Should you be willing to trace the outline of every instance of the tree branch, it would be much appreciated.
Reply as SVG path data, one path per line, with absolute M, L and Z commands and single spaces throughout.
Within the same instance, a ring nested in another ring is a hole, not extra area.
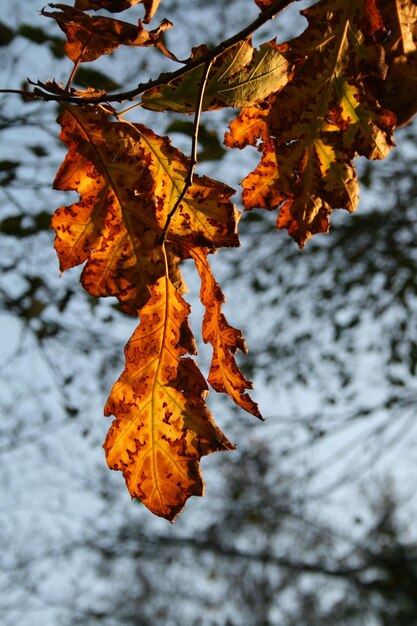
M 151 80 L 146 83 L 139 83 L 137 87 L 129 91 L 122 92 L 111 95 L 107 94 L 101 94 L 97 96 L 85 97 L 67 94 L 63 92 L 59 94 L 47 92 L 47 86 L 35 87 L 34 92 L 14 89 L 0 89 L 0 93 L 14 93 L 28 98 L 49 101 L 67 102 L 77 104 L 94 104 L 116 102 L 120 103 L 128 100 L 132 100 L 149 89 L 168 84 L 186 74 L 197 67 L 211 63 L 217 57 L 224 53 L 238 43 L 246 39 L 267 22 L 273 19 L 295 0 L 278 0 L 265 11 L 261 12 L 253 22 L 237 33 L 219 44 L 215 48 L 173 72 L 161 74 L 157 79 Z

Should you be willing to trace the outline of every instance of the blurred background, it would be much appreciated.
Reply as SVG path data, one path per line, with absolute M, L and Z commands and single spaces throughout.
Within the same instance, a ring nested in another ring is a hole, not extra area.
M 266 424 L 237 409 L 227 397 L 208 396 L 218 424 L 239 449 L 203 459 L 206 497 L 191 499 L 174 525 L 153 517 L 143 505 L 130 499 L 120 474 L 108 471 L 101 446 L 111 421 L 102 416 L 105 399 L 124 365 L 123 349 L 137 322 L 122 313 L 114 300 L 94 301 L 78 284 L 79 267 L 60 277 L 49 222 L 55 207 L 75 201 L 76 195 L 53 191 L 50 186 L 65 152 L 57 137 L 57 104 L 25 101 L 19 96 L 0 94 L 0 466 L 0 622 L 6 626 L 63 626 L 81 624 L 111 626 L 417 626 L 417 431 L 415 414 L 417 357 L 417 222 L 415 218 L 417 181 L 416 123 L 397 131 L 397 147 L 384 162 L 355 161 L 361 178 L 361 203 L 355 216 L 334 212 L 330 236 L 316 236 L 301 253 L 285 232 L 276 232 L 274 214 L 246 213 L 241 220 L 242 249 L 222 251 L 213 259 L 216 276 L 228 297 L 226 313 L 230 323 L 243 329 L 250 352 L 240 363 L 253 382 Z M 39 0 L 15 0 L 0 19 L 1 88 L 23 88 L 26 78 L 66 82 L 73 66 L 63 52 L 63 35 L 54 22 L 39 15 Z M 182 59 L 199 43 L 215 44 L 238 31 L 259 14 L 253 0 L 219 1 L 162 0 L 151 28 L 166 16 L 175 24 L 166 36 L 167 45 Z M 153 49 L 129 48 L 81 67 L 75 82 L 109 89 L 130 88 L 176 66 Z M 255 150 L 227 151 L 222 146 L 224 132 L 235 111 L 202 114 L 199 171 L 236 187 L 259 159 Z M 171 137 L 175 145 L 190 153 L 192 118 L 133 109 L 129 117 Z M 315 2 L 298 2 L 254 36 L 255 45 L 276 36 L 280 42 L 303 31 L 306 22 L 298 10 Z M 198 300 L 199 282 L 191 267 L 185 266 L 194 333 L 199 338 L 202 310 Z M 144 14 L 139 5 L 116 18 L 133 22 Z M 211 351 L 200 342 L 199 364 L 206 373 Z

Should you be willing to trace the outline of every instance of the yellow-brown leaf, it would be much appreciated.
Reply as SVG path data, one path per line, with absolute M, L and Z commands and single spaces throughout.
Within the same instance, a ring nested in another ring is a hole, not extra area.
M 256 146 L 261 139 L 264 142 L 268 140 L 269 134 L 267 123 L 267 119 L 269 112 L 269 105 L 262 108 L 253 106 L 243 108 L 239 115 L 230 123 L 229 130 L 225 136 L 224 142 L 226 146 L 242 149 L 248 145 Z
M 238 349 L 246 353 L 246 346 L 241 331 L 230 326 L 222 312 L 222 308 L 225 298 L 218 284 L 215 280 L 207 259 L 207 252 L 202 249 L 193 249 L 191 254 L 195 261 L 201 280 L 200 298 L 206 310 L 203 321 L 203 339 L 205 343 L 210 343 L 213 348 L 213 354 L 208 381 L 217 392 L 227 393 L 237 405 L 259 418 L 262 419 L 257 405 L 250 397 L 245 389 L 252 389 L 253 385 L 243 374 L 237 365 L 234 355 Z
M 94 296 L 116 296 L 128 312 L 135 314 L 149 297 L 149 286 L 165 273 L 164 258 L 159 240 L 169 213 L 183 190 L 188 172 L 188 158 L 172 146 L 167 138 L 159 137 L 145 127 L 122 122 L 111 122 L 106 112 L 87 107 L 68 106 L 60 119 L 62 127 L 61 139 L 68 146 L 68 153 L 53 183 L 56 189 L 79 191 L 80 201 L 57 210 L 51 222 L 56 234 L 55 245 L 62 271 L 87 261 L 81 277 L 83 286 Z M 171 278 L 179 288 L 181 283 L 176 250 L 182 249 L 181 255 L 191 246 L 204 245 L 212 248 L 238 245 L 237 228 L 238 213 L 228 197 L 234 192 L 230 188 L 207 177 L 194 176 L 194 181 L 172 219 L 167 235 L 167 253 Z
M 188 498 L 193 495 L 202 495 L 204 486 L 199 465 L 200 458 L 214 451 L 231 450 L 234 446 L 217 427 L 205 404 L 206 384 L 194 361 L 182 355 L 194 351 L 187 319 L 190 309 L 167 278 L 163 277 L 151 289 L 152 297 L 141 311 L 141 322 L 125 349 L 126 359 L 125 370 L 112 389 L 105 408 L 105 415 L 116 415 L 104 445 L 109 467 L 123 472 L 130 493 L 141 500 L 153 513 L 171 520 L 180 512 Z
M 234 194 L 234 190 L 224 184 L 205 176 L 194 175 L 193 181 L 170 223 L 167 239 L 193 245 L 206 246 L 212 248 L 238 246 L 237 224 L 240 215 L 230 200 L 230 196 Z M 154 192 L 157 204 L 157 219 L 161 229 L 165 224 L 167 217 L 183 190 L 189 169 L 189 159 L 180 151 L 172 146 L 169 138 L 158 136 L 149 129 L 139 124 L 131 124 L 132 136 L 143 148 L 155 186 Z
M 398 126 L 407 124 L 417 112 L 417 4 L 411 0 L 390 0 L 380 4 L 380 9 L 388 34 L 384 41 L 384 48 L 387 73 L 383 80 L 376 78 L 368 81 L 376 96 L 382 105 L 395 113 Z
M 104 9 L 113 13 L 121 12 L 141 2 L 142 2 L 145 8 L 145 16 L 144 21 L 148 24 L 159 6 L 160 0 L 75 0 L 75 7 L 83 11 L 88 10 L 95 10 Z
M 91 62 L 103 55 L 111 53 L 121 45 L 130 46 L 153 46 L 158 44 L 164 32 L 171 27 L 172 23 L 166 20 L 156 29 L 148 32 L 142 25 L 140 20 L 137 26 L 112 18 L 91 16 L 75 8 L 62 4 L 51 4 L 48 6 L 61 10 L 50 12 L 42 9 L 42 15 L 55 19 L 68 40 L 65 46 L 65 52 L 70 59 L 75 62 Z
M 52 225 L 56 233 L 55 246 L 62 271 L 87 261 L 81 279 L 83 285 L 92 296 L 116 296 L 128 312 L 135 314 L 140 307 L 149 297 L 148 285 L 156 281 L 165 271 L 164 258 L 161 247 L 156 244 L 160 232 L 155 216 L 155 203 L 152 195 L 154 184 L 146 166 L 146 157 L 140 145 L 134 143 L 124 131 L 126 126 L 109 122 L 106 114 L 87 107 L 67 107 L 60 119 L 62 127 L 61 139 L 68 147 L 68 154 L 56 176 L 53 187 L 63 190 L 74 190 L 80 192 L 80 201 L 69 206 L 58 209 L 53 216 Z
M 353 211 L 358 203 L 358 185 L 352 161 L 355 156 L 361 155 L 371 159 L 383 159 L 394 144 L 392 137 L 396 117 L 389 111 L 382 109 L 363 81 L 363 75 L 382 76 L 385 70 L 380 58 L 383 52 L 379 40 L 385 29 L 375 0 L 323 0 L 303 12 L 309 23 L 304 33 L 290 43 L 292 53 L 305 60 L 296 65 L 292 79 L 280 92 L 269 98 L 270 107 L 267 115 L 258 113 L 252 108 L 243 110 L 226 137 L 226 144 L 240 147 L 249 144 L 261 148 L 263 153 L 261 164 L 244 181 L 243 201 L 247 210 L 257 207 L 271 209 L 280 204 L 279 227 L 286 227 L 301 248 L 313 233 L 328 231 L 330 212 L 337 207 Z M 252 124 L 250 130 L 244 130 L 248 121 Z

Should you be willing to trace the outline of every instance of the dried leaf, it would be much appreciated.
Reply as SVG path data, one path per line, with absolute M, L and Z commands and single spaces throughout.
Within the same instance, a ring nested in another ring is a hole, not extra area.
M 383 43 L 387 68 L 387 73 L 383 80 L 373 78 L 367 81 L 375 96 L 382 105 L 395 113 L 397 120 L 397 126 L 408 124 L 417 112 L 417 4 L 412 0 L 392 0 L 381 4 L 380 9 L 388 34 Z
M 91 62 L 103 55 L 111 53 L 121 45 L 130 46 L 154 46 L 159 44 L 161 37 L 166 30 L 172 27 L 172 23 L 165 19 L 158 28 L 152 31 L 146 31 L 140 20 L 137 26 L 111 18 L 91 16 L 81 11 L 64 4 L 49 4 L 49 6 L 61 10 L 51 12 L 42 10 L 42 15 L 55 19 L 61 29 L 67 37 L 68 41 L 65 45 L 65 52 L 72 61 Z
M 243 374 L 238 367 L 234 355 L 239 348 L 244 353 L 248 352 L 241 331 L 229 325 L 222 311 L 222 305 L 226 299 L 214 277 L 207 259 L 207 252 L 202 249 L 193 249 L 191 254 L 195 261 L 201 280 L 200 299 L 206 310 L 203 321 L 203 339 L 205 343 L 210 343 L 213 348 L 213 355 L 208 380 L 211 386 L 218 392 L 227 393 L 237 405 L 262 420 L 257 404 L 252 401 L 245 389 L 252 389 L 253 385 Z
M 201 457 L 215 451 L 235 449 L 233 445 L 216 426 L 205 404 L 206 384 L 194 361 L 182 355 L 194 351 L 187 319 L 190 309 L 169 281 L 164 276 L 151 289 L 152 296 L 141 312 L 141 322 L 125 349 L 127 366 L 111 392 L 105 408 L 105 414 L 116 416 L 104 444 L 109 468 L 122 470 L 131 496 L 139 498 L 154 514 L 173 520 L 190 496 L 203 494 L 203 484 L 199 463 Z
M 262 142 L 267 142 L 269 135 L 267 121 L 270 106 L 265 102 L 262 109 L 258 106 L 250 107 L 245 107 L 237 118 L 230 123 L 230 132 L 226 133 L 224 144 L 230 147 L 236 147 L 242 149 L 248 145 L 257 146 Z
M 135 314 L 149 297 L 149 286 L 164 274 L 164 258 L 159 240 L 169 213 L 182 191 L 188 174 L 188 159 L 165 138 L 156 135 L 144 126 L 121 122 L 110 122 L 108 113 L 89 107 L 67 107 L 60 120 L 62 127 L 61 139 L 68 147 L 68 154 L 57 175 L 54 184 L 57 189 L 79 191 L 81 201 L 57 210 L 51 223 L 56 233 L 55 245 L 62 271 L 87 261 L 81 276 L 82 284 L 92 296 L 116 296 L 128 312 Z M 167 249 L 171 278 L 180 289 L 179 257 L 189 256 L 188 249 L 197 245 L 212 248 L 238 245 L 237 228 L 238 213 L 229 199 L 232 189 L 207 177 L 196 177 L 171 221 L 167 236 Z
M 224 184 L 205 176 L 193 176 L 193 182 L 170 223 L 167 240 L 179 242 L 184 247 L 197 245 L 212 248 L 238 246 L 237 224 L 240 215 L 230 200 L 230 196 L 234 194 L 234 190 Z M 165 224 L 168 214 L 180 196 L 189 170 L 189 159 L 180 151 L 172 146 L 168 137 L 160 137 L 142 125 L 132 124 L 133 137 L 140 141 L 143 146 L 149 161 L 149 169 L 155 184 L 155 194 L 157 201 L 157 219 L 162 228 Z
M 282 53 L 282 48 L 272 41 L 262 44 L 259 50 L 255 50 L 249 40 L 244 40 L 234 46 L 216 59 L 210 71 L 204 93 L 202 110 L 213 110 L 225 107 L 242 107 L 264 99 L 271 93 L 276 91 L 286 83 L 291 66 Z M 142 99 L 142 105 L 146 108 L 158 111 L 169 110 L 185 113 L 190 113 L 195 111 L 197 99 L 196 94 L 196 86 L 200 84 L 204 70 L 203 65 L 190 71 L 168 84 L 151 89 L 144 93 Z M 196 59 L 208 51 L 204 45 L 193 50 L 192 60 Z
M 263 11 L 270 7 L 276 0 L 255 0 L 256 5 Z
M 387 52 L 391 55 L 395 53 L 408 56 L 416 51 L 417 29 L 417 4 L 412 0 L 391 0 L 381 4 L 380 9 L 386 27 L 389 31 L 388 39 L 384 46 Z
M 164 259 L 161 248 L 157 243 L 160 232 L 155 213 L 154 183 L 147 167 L 147 159 L 140 142 L 135 143 L 126 131 L 127 125 L 108 122 L 108 114 L 85 107 L 67 107 L 59 121 L 62 126 L 61 140 L 67 145 L 69 152 L 56 177 L 53 187 L 63 190 L 72 190 L 80 192 L 80 201 L 69 206 L 58 209 L 53 216 L 52 225 L 56 233 L 55 246 L 62 271 L 87 261 L 81 279 L 83 285 L 92 296 L 116 296 L 128 312 L 135 314 L 149 297 L 148 285 L 152 284 L 165 273 Z M 170 252 L 172 276 L 178 275 L 177 261 Z
M 358 186 L 352 160 L 358 154 L 374 160 L 384 158 L 393 145 L 392 134 L 396 120 L 389 111 L 383 110 L 363 83 L 362 74 L 364 67 L 376 74 L 383 72 L 383 68 L 375 62 L 377 52 L 381 50 L 378 40 L 384 33 L 382 19 L 373 0 L 353 0 L 347 4 L 344 0 L 323 0 L 303 12 L 310 23 L 304 33 L 292 42 L 292 52 L 305 59 L 296 66 L 292 80 L 272 100 L 268 115 L 262 114 L 261 131 L 256 124 L 260 121 L 256 118 L 252 134 L 245 131 L 245 119 L 254 112 L 244 110 L 232 127 L 226 141 L 239 147 L 245 142 L 257 146 L 261 136 L 262 159 L 256 170 L 243 181 L 245 207 L 249 209 L 255 207 L 271 209 L 281 204 L 277 227 L 287 228 L 301 248 L 315 232 L 327 232 L 332 208 L 345 208 L 352 212 L 358 203 Z
M 121 12 L 141 2 L 143 2 L 145 9 L 145 17 L 144 22 L 149 24 L 159 5 L 160 0 L 75 0 L 75 8 L 76 8 L 82 11 L 104 9 L 112 13 Z
M 105 443 L 109 466 L 123 471 L 130 493 L 139 498 L 156 514 L 172 520 L 190 495 L 202 495 L 203 485 L 199 465 L 200 456 L 234 447 L 216 426 L 204 402 L 208 386 L 193 360 L 183 357 L 186 353 L 195 354 L 195 344 L 188 322 L 189 307 L 179 294 L 182 287 L 178 264 L 201 240 L 211 249 L 223 245 L 237 245 L 237 214 L 229 199 L 232 189 L 205 177 L 196 177 L 171 221 L 165 245 L 159 241 L 168 215 L 183 189 L 189 170 L 188 159 L 171 145 L 167 138 L 159 137 L 145 127 L 124 122 L 111 122 L 105 109 L 64 105 L 64 111 L 59 120 L 62 127 L 61 138 L 68 148 L 68 153 L 56 177 L 54 185 L 57 189 L 78 191 L 81 199 L 72 205 L 57 210 L 51 221 L 56 233 L 55 245 L 62 271 L 86 261 L 81 280 L 88 292 L 96 296 L 115 295 L 129 313 L 140 313 L 141 323 L 126 348 L 126 368 L 110 394 L 105 412 L 116 416 Z M 236 347 L 244 347 L 239 332 L 228 328 Z M 227 337 L 222 335 L 222 350 L 233 352 L 234 345 L 227 345 Z M 230 369 L 232 362 L 227 355 L 220 355 Z M 234 372 L 234 381 L 245 383 L 245 379 Z M 219 323 L 223 320 L 218 300 Z M 249 403 L 243 395 L 240 404 Z
M 277 160 L 274 143 L 270 140 L 267 121 L 270 107 L 265 103 L 264 108 L 250 107 L 244 108 L 238 117 L 231 122 L 229 131 L 225 136 L 225 146 L 242 149 L 248 145 L 261 147 L 263 154 L 261 162 L 256 169 L 247 176 L 242 183 L 243 189 L 242 199 L 246 210 L 260 207 L 270 210 L 277 208 L 286 197 L 279 189 L 279 177 Z

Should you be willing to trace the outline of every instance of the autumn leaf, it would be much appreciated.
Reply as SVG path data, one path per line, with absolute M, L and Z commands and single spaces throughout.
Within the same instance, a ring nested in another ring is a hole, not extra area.
M 203 321 L 203 339 L 205 343 L 210 343 L 213 348 L 213 355 L 208 380 L 211 386 L 218 392 L 227 393 L 237 405 L 257 417 L 262 419 L 257 405 L 246 392 L 246 389 L 252 389 L 253 385 L 243 374 L 238 367 L 234 355 L 239 348 L 244 353 L 248 352 L 241 331 L 229 325 L 222 311 L 222 305 L 226 299 L 214 277 L 207 259 L 207 252 L 203 249 L 194 248 L 191 253 L 196 265 L 201 281 L 200 299 L 206 310 Z
M 202 110 L 214 110 L 226 107 L 242 107 L 264 99 L 271 93 L 276 91 L 286 83 L 291 65 L 282 54 L 281 48 L 273 41 L 262 44 L 259 50 L 255 50 L 249 40 L 243 40 L 218 57 L 212 65 L 204 92 Z M 190 113 L 195 111 L 196 105 L 196 86 L 201 83 L 204 68 L 202 64 L 169 83 L 149 90 L 142 95 L 142 105 L 146 108 L 157 111 L 170 110 L 183 113 Z M 191 60 L 197 59 L 207 51 L 205 45 L 193 50 Z
M 199 465 L 200 456 L 234 447 L 216 426 L 204 402 L 208 387 L 194 361 L 183 355 L 196 353 L 195 344 L 188 322 L 189 307 L 181 297 L 182 284 L 178 266 L 180 258 L 188 257 L 199 241 L 205 242 L 210 250 L 221 245 L 237 245 L 236 225 L 237 213 L 229 198 L 232 190 L 206 177 L 195 177 L 170 223 L 165 244 L 159 240 L 168 215 L 183 190 L 189 167 L 187 158 L 171 145 L 167 138 L 159 137 L 143 126 L 121 121 L 110 122 L 110 113 L 87 106 L 77 107 L 66 105 L 59 120 L 62 127 L 61 140 L 68 146 L 68 153 L 56 177 L 54 185 L 57 189 L 79 191 L 80 201 L 56 211 L 52 221 L 56 234 L 55 244 L 62 271 L 86 261 L 80 281 L 91 295 L 115 295 L 130 314 L 139 312 L 141 323 L 126 348 L 126 368 L 109 396 L 104 413 L 116 416 L 105 443 L 109 467 L 123 471 L 130 493 L 139 498 L 156 514 L 172 520 L 191 495 L 202 495 L 203 485 Z M 250 385 L 242 375 L 232 370 L 233 362 L 226 353 L 244 345 L 239 330 L 223 328 L 217 352 L 232 376 L 229 385 L 235 395 L 239 392 L 238 384 Z M 251 402 L 243 393 L 239 404 L 250 407 Z M 217 300 L 218 324 L 223 321 Z M 216 288 L 212 281 L 207 290 Z M 206 259 L 204 273 L 209 271 Z
M 141 2 L 143 2 L 145 9 L 145 15 L 144 22 L 149 24 L 159 5 L 160 0 L 75 0 L 75 8 L 76 8 L 82 11 L 89 10 L 95 10 L 104 9 L 112 13 L 121 12 Z
M 202 495 L 204 486 L 199 465 L 200 457 L 216 451 L 234 449 L 233 445 L 216 426 L 204 400 L 207 390 L 205 382 L 193 359 L 183 357 L 187 352 L 193 354 L 195 350 L 187 320 L 190 309 L 167 278 L 163 277 L 151 288 L 151 298 L 141 311 L 141 322 L 125 349 L 126 361 L 125 370 L 112 389 L 104 413 L 116 417 L 107 436 L 104 446 L 109 467 L 123 472 L 130 494 L 140 499 L 153 513 L 171 520 L 180 512 L 188 498 L 193 495 Z
M 62 271 L 87 261 L 81 276 L 81 283 L 92 296 L 116 296 L 127 312 L 135 314 L 149 297 L 149 286 L 164 274 L 164 257 L 159 240 L 170 210 L 183 189 L 188 171 L 188 160 L 180 151 L 172 147 L 168 139 L 158 136 L 141 125 L 109 121 L 109 114 L 91 107 L 66 107 L 59 121 L 62 127 L 61 140 L 68 146 L 68 154 L 56 176 L 54 187 L 61 190 L 74 190 L 80 192 L 80 201 L 57 210 L 51 222 L 56 234 L 55 245 Z M 238 245 L 236 209 L 229 199 L 234 190 L 207 177 L 196 177 L 171 222 L 167 235 L 167 251 L 171 281 L 181 290 L 181 278 L 178 265 L 191 245 L 204 245 L 210 248 Z
M 382 160 L 394 145 L 392 134 L 396 124 L 404 124 L 417 112 L 417 8 L 415 0 L 320 0 L 302 13 L 309 23 L 305 31 L 286 45 L 268 41 L 255 50 L 248 36 L 290 3 L 286 0 L 254 0 L 262 13 L 248 26 L 210 51 L 205 45 L 195 48 L 183 68 L 109 97 L 100 72 L 88 70 L 90 79 L 99 77 L 98 85 L 81 76 L 80 62 L 93 61 L 121 46 L 156 46 L 172 59 L 177 60 L 164 46 L 161 35 L 172 25 L 166 20 L 154 31 L 101 15 L 90 15 L 88 11 L 120 12 L 142 2 L 148 24 L 161 0 L 75 0 L 75 7 L 55 3 L 41 13 L 55 20 L 67 37 L 66 52 L 75 65 L 66 86 L 50 81 L 30 83 L 34 91 L 5 90 L 62 104 L 60 138 L 69 150 L 53 182 L 56 189 L 79 193 L 78 200 L 55 211 L 52 221 L 61 272 L 84 263 L 80 281 L 91 296 L 115 296 L 125 311 L 141 319 L 125 350 L 126 367 L 111 391 L 104 412 L 115 417 L 104 445 L 109 467 L 123 472 L 129 491 L 157 515 L 173 520 L 190 496 L 204 493 L 199 461 L 203 455 L 235 447 L 217 427 L 204 401 L 209 389 L 193 358 L 197 348 L 188 321 L 190 308 L 182 296 L 185 290 L 180 271 L 181 261 L 193 259 L 201 280 L 200 299 L 205 310 L 201 337 L 213 349 L 208 382 L 218 392 L 227 393 L 237 405 L 262 420 L 258 407 L 247 392 L 253 387 L 236 363 L 236 353 L 247 351 L 241 331 L 229 324 L 223 312 L 225 297 L 213 275 L 207 256 L 219 248 L 239 246 L 237 227 L 240 215 L 231 201 L 234 190 L 217 180 L 195 174 L 201 112 L 231 107 L 242 109 L 225 136 L 225 146 L 236 148 L 253 147 L 261 154 L 259 165 L 242 180 L 244 209 L 278 209 L 277 228 L 286 228 L 301 248 L 313 234 L 328 232 L 331 211 L 337 208 L 356 209 L 359 189 L 353 159 L 358 156 Z M 188 158 L 165 137 L 124 117 L 140 106 L 151 110 L 195 113 L 193 122 L 182 123 L 180 130 L 192 136 L 192 158 Z M 119 112 L 109 103 L 129 101 L 128 108 Z M 77 79 L 88 88 L 78 91 L 69 84 Z
M 61 10 L 50 12 L 42 9 L 41 15 L 55 19 L 68 40 L 65 46 L 65 52 L 70 59 L 75 62 L 91 62 L 103 55 L 111 53 L 121 45 L 130 46 L 158 46 L 163 33 L 173 25 L 165 19 L 158 28 L 152 31 L 147 31 L 142 25 L 140 20 L 137 26 L 111 18 L 91 16 L 67 5 L 59 4 L 51 4 L 48 6 Z
M 211 249 L 221 247 L 234 247 L 239 245 L 237 225 L 240 214 L 229 200 L 235 191 L 226 185 L 208 177 L 196 175 L 183 200 L 171 220 L 166 240 L 180 243 L 184 248 L 196 246 L 205 246 Z M 157 200 L 157 218 L 161 227 L 165 224 L 168 214 L 177 201 L 183 190 L 189 171 L 189 159 L 180 151 L 172 146 L 168 138 L 159 136 L 140 124 L 131 124 L 132 136 L 143 145 L 149 163 L 149 167 L 155 186 L 155 196 Z
M 380 4 L 380 9 L 384 24 L 388 32 L 383 44 L 386 74 L 383 78 L 377 77 L 370 77 L 367 83 L 377 99 L 382 105 L 395 113 L 398 127 L 407 124 L 417 112 L 417 4 L 412 0 L 392 0 Z
M 61 140 L 67 145 L 69 152 L 56 177 L 53 187 L 63 190 L 74 190 L 80 192 L 80 201 L 69 206 L 58 209 L 53 216 L 52 225 L 56 233 L 55 246 L 62 271 L 87 261 L 81 276 L 81 282 L 90 294 L 96 296 L 116 296 L 128 312 L 135 314 L 149 297 L 148 287 L 164 274 L 165 268 L 161 246 L 156 245 L 160 230 L 156 218 L 155 201 L 153 195 L 154 183 L 147 167 L 147 160 L 140 142 L 135 143 L 126 131 L 127 125 L 108 122 L 108 114 L 87 107 L 67 107 L 59 121 L 62 126 Z M 178 260 L 168 247 L 171 276 L 180 285 Z
M 242 199 L 246 210 L 254 209 L 258 207 L 273 210 L 285 199 L 285 195 L 279 190 L 279 179 L 277 159 L 274 142 L 269 138 L 269 131 L 267 122 L 270 108 L 269 103 L 264 103 L 264 108 L 254 107 L 245 107 L 237 118 L 231 122 L 229 132 L 226 133 L 224 143 L 229 147 L 242 149 L 248 145 L 256 146 L 260 145 L 263 153 L 262 161 L 257 168 L 244 179 Z
M 257 6 L 263 11 L 270 7 L 276 1 L 274 0 L 255 0 Z
M 385 50 L 389 53 L 399 53 L 402 55 L 407 55 L 416 51 L 417 26 L 417 4 L 412 0 L 390 0 L 389 2 L 383 3 L 379 6 L 384 22 L 386 28 L 389 29 L 388 38 L 384 44 Z
M 321 1 L 303 12 L 310 24 L 300 37 L 290 42 L 292 52 L 305 60 L 297 64 L 292 80 L 272 99 L 268 115 L 262 114 L 262 131 L 255 125 L 251 136 L 245 130 L 246 117 L 254 113 L 243 110 L 231 129 L 226 141 L 229 145 L 242 146 L 242 136 L 247 144 L 258 146 L 261 138 L 262 159 L 256 170 L 243 181 L 245 208 L 250 209 L 255 207 L 271 209 L 281 205 L 277 223 L 279 228 L 287 228 L 301 248 L 315 232 L 327 232 L 332 209 L 341 207 L 353 212 L 358 202 L 358 184 L 352 160 L 358 154 L 374 160 L 384 158 L 393 145 L 392 134 L 395 124 L 395 116 L 381 107 L 364 85 L 361 73 L 364 67 L 376 74 L 383 71 L 375 61 L 375 50 L 380 49 L 379 39 L 384 33 L 383 23 L 374 0 Z

